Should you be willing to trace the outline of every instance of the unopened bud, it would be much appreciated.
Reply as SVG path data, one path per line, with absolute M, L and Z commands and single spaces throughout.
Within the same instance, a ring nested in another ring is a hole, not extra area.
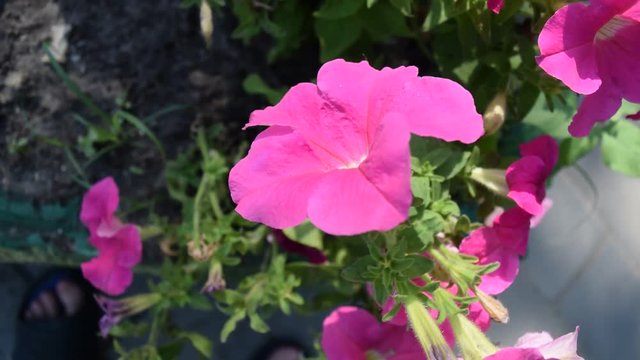
M 506 196 L 509 190 L 508 186 L 506 182 L 505 174 L 505 170 L 499 169 L 488 169 L 477 167 L 471 171 L 471 179 L 477 182 L 493 192 L 499 195 Z
M 500 129 L 504 123 L 506 115 L 506 93 L 502 92 L 499 92 L 488 105 L 483 116 L 485 135 L 490 135 L 494 133 Z
M 509 321 L 509 315 L 508 310 L 500 301 L 493 297 L 476 288 L 475 293 L 480 303 L 484 309 L 494 321 L 505 324 Z
M 212 10 L 207 0 L 203 0 L 200 7 L 200 23 L 201 33 L 206 44 L 206 48 L 210 48 L 212 44 L 214 27 L 213 20 Z
M 428 312 L 423 303 L 415 297 L 411 297 L 405 303 L 405 307 L 411 328 L 416 336 L 424 351 L 427 360 L 455 360 L 456 358 L 443 336 L 435 321 Z

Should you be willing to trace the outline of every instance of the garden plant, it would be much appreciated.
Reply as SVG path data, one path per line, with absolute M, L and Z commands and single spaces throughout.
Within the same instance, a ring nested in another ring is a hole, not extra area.
M 122 102 L 112 113 L 99 108 L 69 77 L 47 44 L 42 47 L 53 70 L 89 112 L 90 117 L 75 116 L 87 131 L 77 144 L 51 144 L 64 148 L 78 184 L 86 187 L 77 215 L 89 234 L 78 235 L 86 250 L 71 259 L 7 249 L 3 260 L 79 265 L 83 275 L 96 289 L 95 299 L 105 313 L 99 323 L 101 335 L 110 338 L 121 359 L 174 359 L 188 343 L 204 357 L 211 359 L 213 343 L 233 337 L 237 325 L 246 321 L 255 332 L 268 333 L 268 318 L 276 312 L 325 314 L 310 358 L 334 360 L 487 359 L 581 359 L 577 345 L 580 324 L 566 334 L 525 333 L 516 344 L 496 344 L 484 332 L 509 321 L 509 303 L 500 302 L 500 295 L 518 280 L 519 263 L 527 253 L 530 229 L 543 220 L 552 203 L 545 191 L 558 170 L 570 166 L 599 145 L 606 165 L 614 171 L 640 178 L 640 130 L 633 121 L 640 119 L 640 4 L 637 0 L 317 0 L 182 0 L 183 8 L 197 9 L 203 47 L 212 45 L 218 17 L 233 17 L 237 25 L 230 40 L 265 46 L 268 64 L 291 61 L 300 49 L 311 46 L 319 60 L 313 78 L 300 79 L 291 87 L 275 87 L 257 73 L 247 75 L 243 85 L 246 92 L 259 96 L 266 106 L 252 110 L 240 136 L 248 141 L 228 144 L 225 124 L 194 124 L 191 147 L 170 159 L 151 125 L 155 116 L 139 117 Z M 81 168 L 133 140 L 138 133 L 166 160 L 162 180 L 176 214 L 168 215 L 149 205 L 129 209 L 119 193 L 118 176 L 90 177 Z M 226 316 L 217 340 L 175 324 L 174 311 L 183 308 Z M 130 291 L 135 273 L 147 280 L 147 291 Z M 124 346 L 125 338 L 144 339 L 135 346 Z M 184 106 L 167 106 L 158 113 L 180 111 Z

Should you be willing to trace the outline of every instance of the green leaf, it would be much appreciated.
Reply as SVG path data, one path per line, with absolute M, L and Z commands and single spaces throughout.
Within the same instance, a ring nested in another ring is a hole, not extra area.
M 342 277 L 348 281 L 357 282 L 365 282 L 369 281 L 378 276 L 377 274 L 372 274 L 376 276 L 372 276 L 370 268 L 377 266 L 377 262 L 369 256 L 365 256 L 358 259 L 350 265 L 343 269 L 341 273 Z
M 640 177 L 640 129 L 634 124 L 625 120 L 618 120 L 604 135 L 602 141 L 602 155 L 604 163 L 613 170 L 629 176 Z
M 274 105 L 280 101 L 286 90 L 284 89 L 275 89 L 266 84 L 263 79 L 259 75 L 255 73 L 250 73 L 244 80 L 242 84 L 244 91 L 249 94 L 256 95 L 260 95 L 266 97 L 270 104 Z
M 378 0 L 367 0 L 367 3 L 366 1 L 367 8 L 371 8 Z
M 312 247 L 322 250 L 323 248 L 323 235 L 321 231 L 308 221 L 306 221 L 300 225 L 291 228 L 283 229 L 285 235 L 292 240 L 303 244 Z
M 269 327 L 259 315 L 255 312 L 249 312 L 250 328 L 259 333 L 267 333 L 270 329 Z
M 360 12 L 359 15 L 363 22 L 364 26 L 369 34 L 374 40 L 381 41 L 393 36 L 407 37 L 411 36 L 411 32 L 408 26 L 404 15 L 390 4 L 386 2 L 379 2 L 371 8 Z
M 119 110 L 113 115 L 119 117 L 120 117 L 132 125 L 151 140 L 155 144 L 163 158 L 166 157 L 163 145 L 160 141 L 150 129 L 139 119 L 135 116 L 127 112 Z
M 238 21 L 238 25 L 232 34 L 232 37 L 241 39 L 246 43 L 255 36 L 260 33 L 261 29 L 258 13 L 257 12 L 253 5 L 252 0 L 232 0 L 232 10 Z
M 180 332 L 178 336 L 188 339 L 196 350 L 202 355 L 209 360 L 212 356 L 212 348 L 213 346 L 211 341 L 207 338 L 201 334 L 196 332 Z
M 359 18 L 355 17 L 333 20 L 329 20 L 321 18 L 315 20 L 315 31 L 320 44 L 320 58 L 322 63 L 342 56 L 344 52 L 350 48 L 357 41 L 361 34 L 363 29 Z
M 399 10 L 403 15 L 407 16 L 411 16 L 412 14 L 412 6 L 413 0 L 390 0 L 390 3 Z
M 402 276 L 406 278 L 413 278 L 421 276 L 431 271 L 434 265 L 432 261 L 426 257 L 421 255 L 409 255 L 404 259 L 411 261 L 412 265 L 406 269 L 401 272 Z
M 380 304 L 384 304 L 391 293 L 391 289 L 385 286 L 383 282 L 382 277 L 375 279 L 372 284 L 373 284 L 373 291 L 374 299 Z
M 448 0 L 432 0 L 429 12 L 422 26 L 423 31 L 427 32 L 432 30 L 441 24 L 467 10 L 466 1 L 456 4 L 456 2 Z
M 423 200 L 424 204 L 429 204 L 431 200 L 431 194 L 430 179 L 423 176 L 411 176 L 411 187 L 414 197 L 418 198 Z
M 246 312 L 243 310 L 238 310 L 226 321 L 220 333 L 220 339 L 222 343 L 226 342 L 230 334 L 234 331 L 236 327 L 238 322 L 242 320 L 246 317 Z
M 399 301 L 394 301 L 394 304 L 391 310 L 390 310 L 382 316 L 382 321 L 385 322 L 389 321 L 394 318 L 403 307 L 402 303 Z
M 366 3 L 362 0 L 325 0 L 321 7 L 314 13 L 314 17 L 330 20 L 335 20 L 344 18 L 355 14 Z

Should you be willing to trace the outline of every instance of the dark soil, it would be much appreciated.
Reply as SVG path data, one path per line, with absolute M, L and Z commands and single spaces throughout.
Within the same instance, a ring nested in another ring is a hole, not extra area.
M 230 38 L 236 22 L 230 14 L 214 14 L 214 35 L 212 47 L 207 50 L 200 34 L 198 8 L 181 8 L 178 0 L 135 1 L 119 0 L 76 1 L 72 0 L 0 0 L 0 176 L 1 190 L 26 196 L 43 202 L 65 199 L 80 193 L 82 189 L 73 179 L 74 171 L 62 148 L 50 144 L 52 140 L 63 142 L 84 161 L 76 146 L 77 137 L 87 132 L 85 127 L 72 118 L 74 113 L 81 114 L 95 123 L 99 122 L 62 82 L 48 63 L 44 62 L 42 44 L 51 41 L 53 28 L 65 26 L 68 31 L 64 37 L 68 43 L 64 68 L 69 75 L 104 111 L 111 112 L 115 107 L 115 99 L 124 96 L 131 105 L 128 111 L 143 117 L 173 104 L 188 105 L 187 109 L 165 115 L 149 125 L 164 145 L 169 160 L 192 143 L 192 129 L 195 125 L 221 123 L 226 127 L 226 141 L 237 142 L 247 135 L 239 130 L 251 111 L 266 104 L 263 99 L 246 95 L 241 86 L 243 80 L 250 72 L 258 72 L 274 85 L 278 86 L 312 78 L 317 68 L 317 55 L 312 51 L 303 51 L 293 60 L 269 68 L 265 62 L 268 41 L 258 39 L 248 46 Z M 126 144 L 108 153 L 84 170 L 91 182 L 108 175 L 115 176 L 125 195 L 143 199 L 163 187 L 163 160 L 149 139 L 130 129 L 133 134 Z M 129 171 L 132 167 L 143 171 Z

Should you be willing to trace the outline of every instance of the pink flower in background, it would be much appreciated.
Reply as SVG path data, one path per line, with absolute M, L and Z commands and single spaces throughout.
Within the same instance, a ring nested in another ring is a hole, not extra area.
M 485 358 L 485 360 L 585 360 L 577 354 L 577 341 L 579 329 L 577 326 L 575 331 L 560 337 L 554 340 L 551 335 L 545 332 L 533 333 L 527 333 L 518 340 L 514 347 L 502 349 L 495 354 Z
M 131 283 L 133 277 L 132 270 L 135 265 L 140 262 L 142 254 L 142 246 L 139 232 L 136 225 L 122 224 L 114 215 L 119 203 L 118 187 L 110 176 L 95 184 L 85 193 L 82 204 L 80 219 L 89 230 L 90 234 L 89 242 L 98 250 L 98 256 L 90 261 L 82 263 L 81 268 L 84 277 L 97 288 L 111 295 L 121 295 Z
M 500 12 L 504 5 L 504 0 L 488 0 L 487 3 L 487 8 L 491 10 L 493 12 L 497 14 Z
M 327 261 L 327 257 L 322 251 L 318 249 L 301 243 L 293 240 L 286 236 L 283 231 L 275 229 L 272 233 L 275 239 L 278 244 L 284 251 L 298 255 L 303 257 L 307 259 L 310 263 L 315 264 L 322 264 Z
M 626 119 L 633 120 L 635 121 L 640 120 L 640 110 L 638 113 L 626 115 Z
M 513 200 L 518 206 L 532 215 L 541 215 L 546 211 L 542 202 L 546 195 L 545 184 L 548 177 L 551 173 L 557 162 L 559 154 L 559 148 L 557 142 L 551 137 L 547 135 L 542 135 L 531 141 L 520 146 L 521 158 L 510 165 L 506 170 L 506 180 L 509 190 L 507 196 Z
M 460 252 L 478 257 L 478 263 L 483 265 L 499 261 L 500 265 L 497 270 L 482 277 L 482 281 L 478 288 L 485 293 L 492 295 L 500 294 L 514 282 L 519 270 L 519 257 L 526 253 L 530 224 L 531 215 L 519 208 L 515 207 L 506 211 L 495 219 L 492 227 L 482 227 L 471 232 L 460 244 Z
M 567 5 L 557 11 L 546 23 L 538 39 L 541 55 L 537 58 L 539 66 L 550 75 L 560 80 L 573 91 L 586 95 L 568 131 L 574 136 L 587 136 L 596 122 L 606 121 L 613 116 L 621 105 L 621 99 L 640 104 L 640 73 L 637 69 L 637 65 L 640 61 L 640 3 L 636 0 L 593 0 L 587 5 L 580 2 Z
M 323 322 L 323 330 L 321 344 L 323 350 L 328 360 L 365 360 L 369 359 L 392 360 L 415 360 L 426 359 L 423 351 L 412 332 L 404 326 L 397 326 L 386 323 L 380 323 L 368 312 L 360 308 L 349 306 L 342 306 L 333 311 Z
M 303 83 L 292 87 L 277 105 L 253 112 L 247 126 L 269 125 L 255 140 L 248 154 L 230 171 L 229 184 L 232 198 L 237 205 L 236 211 L 246 219 L 280 229 L 301 224 L 307 217 L 318 228 L 330 234 L 350 235 L 373 231 L 386 231 L 406 220 L 411 202 L 409 133 L 452 141 L 473 142 L 483 134 L 482 118 L 476 111 L 471 94 L 455 82 L 444 79 L 418 76 L 416 67 L 375 70 L 367 62 L 349 63 L 342 60 L 334 60 L 322 66 L 318 75 L 318 85 Z

